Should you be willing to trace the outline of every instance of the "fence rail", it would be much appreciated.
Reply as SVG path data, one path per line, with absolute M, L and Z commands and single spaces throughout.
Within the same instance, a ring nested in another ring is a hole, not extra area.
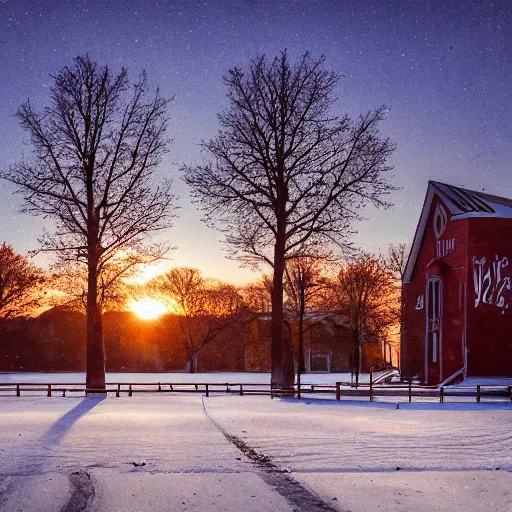
M 414 398 L 431 398 L 438 399 L 440 403 L 444 402 L 446 398 L 475 398 L 477 403 L 480 403 L 482 398 L 505 398 L 512 401 L 512 386 L 508 385 L 487 385 L 465 386 L 461 385 L 453 386 L 443 386 L 439 387 L 433 386 L 415 385 L 410 381 L 406 384 L 398 384 L 376 385 L 371 383 L 361 386 L 357 389 L 346 389 L 343 382 L 336 382 L 336 400 L 341 400 L 341 396 L 357 396 L 368 397 L 370 401 L 374 401 L 376 397 L 397 398 L 406 398 L 410 404 Z
M 116 398 L 124 394 L 130 397 L 138 393 L 200 393 L 209 397 L 211 393 L 231 393 L 241 395 L 299 396 L 319 394 L 332 395 L 335 400 L 339 401 L 343 398 L 367 398 L 371 401 L 379 400 L 396 401 L 404 398 L 410 403 L 415 399 L 419 401 L 426 399 L 438 401 L 442 403 L 447 399 L 458 401 L 474 398 L 478 404 L 482 399 L 487 400 L 498 399 L 512 401 L 512 385 L 502 386 L 485 385 L 467 386 L 462 385 L 442 387 L 416 385 L 411 382 L 404 384 L 387 384 L 377 385 L 368 383 L 353 387 L 349 382 L 338 382 L 334 385 L 322 384 L 304 384 L 300 386 L 300 393 L 296 386 L 292 389 L 277 389 L 269 383 L 253 382 L 217 382 L 201 383 L 171 382 L 119 383 L 106 383 L 106 389 L 88 389 L 85 385 L 77 383 L 40 383 L 20 382 L 18 383 L 0 383 L 0 396 L 12 396 L 11 393 L 18 397 L 43 393 L 50 397 L 58 395 L 64 397 L 74 393 L 91 394 L 98 393 L 115 394 Z

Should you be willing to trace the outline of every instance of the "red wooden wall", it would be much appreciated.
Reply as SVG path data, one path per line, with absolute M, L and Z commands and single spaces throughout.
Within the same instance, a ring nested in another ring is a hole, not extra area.
M 410 282 L 403 285 L 404 301 L 401 356 L 402 375 L 408 377 L 418 376 L 425 381 L 425 349 L 426 313 L 426 279 L 428 275 L 438 275 L 442 277 L 442 342 L 438 365 L 429 365 L 428 382 L 438 382 L 460 369 L 463 365 L 464 295 L 460 295 L 467 288 L 466 277 L 467 245 L 467 219 L 463 219 L 451 221 L 450 211 L 436 196 L 432 203 L 427 222 L 422 243 Z M 437 238 L 433 228 L 434 217 L 438 203 L 443 206 L 447 214 L 446 226 L 441 235 Z M 436 259 L 436 246 L 438 242 L 449 248 L 444 256 Z M 423 307 L 419 308 L 419 298 L 423 296 Z
M 469 267 L 467 303 L 468 320 L 467 327 L 467 341 L 468 355 L 467 374 L 474 376 L 512 376 L 512 313 L 510 301 L 510 282 L 512 274 L 512 219 L 496 218 L 470 218 L 469 226 L 468 268 Z

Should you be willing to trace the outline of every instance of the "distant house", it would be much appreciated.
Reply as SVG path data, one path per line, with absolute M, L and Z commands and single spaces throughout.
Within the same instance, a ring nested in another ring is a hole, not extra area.
M 312 373 L 351 372 L 352 364 L 354 349 L 352 329 L 350 329 L 348 316 L 334 312 L 306 312 L 304 320 L 304 335 L 303 339 L 305 370 Z M 270 328 L 271 318 L 269 314 L 261 316 L 251 324 L 250 331 L 245 343 L 245 371 L 270 371 L 271 363 L 270 349 L 271 343 L 271 333 Z M 371 367 L 382 367 L 384 363 L 382 344 L 377 337 L 369 338 L 362 344 L 360 365 L 362 372 L 368 372 Z M 298 347 L 298 332 L 299 328 L 297 319 L 287 319 L 284 334 L 291 337 L 296 352 Z
M 403 280 L 403 301 L 401 359 L 401 374 L 406 377 L 419 377 L 423 382 L 435 384 L 455 376 L 512 376 L 512 317 L 511 294 L 512 260 L 512 200 L 437 182 L 429 182 L 426 197 L 411 249 Z

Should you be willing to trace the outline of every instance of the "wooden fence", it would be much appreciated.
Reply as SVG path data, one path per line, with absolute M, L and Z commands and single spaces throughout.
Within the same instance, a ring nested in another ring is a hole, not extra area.
M 397 401 L 406 400 L 410 403 L 414 401 L 436 400 L 442 403 L 446 400 L 453 401 L 466 401 L 473 398 L 479 403 L 483 400 L 512 400 L 512 386 L 488 386 L 484 385 L 470 386 L 455 386 L 441 387 L 416 385 L 411 382 L 404 384 L 389 384 L 377 385 L 372 383 L 364 384 L 355 387 L 348 382 L 338 382 L 334 385 L 318 384 L 304 384 L 298 389 L 276 389 L 268 383 L 249 382 L 201 383 L 168 382 L 136 383 L 107 383 L 106 390 L 88 389 L 82 384 L 70 383 L 0 383 L 0 396 L 24 396 L 44 393 L 49 397 L 58 395 L 64 397 L 74 393 L 87 394 L 103 393 L 114 394 L 117 398 L 124 394 L 130 397 L 135 394 L 154 393 L 200 393 L 208 397 L 213 393 L 234 393 L 241 395 L 297 396 L 321 394 L 330 395 L 336 400 L 347 399 L 364 399 L 386 401 Z
M 410 404 L 414 398 L 427 399 L 425 398 L 438 399 L 441 404 L 448 398 L 452 401 L 462 401 L 460 399 L 475 398 L 476 402 L 480 404 L 482 398 L 487 399 L 498 398 L 512 400 L 512 386 L 503 385 L 499 386 L 495 385 L 487 385 L 465 386 L 461 385 L 436 387 L 438 386 L 415 385 L 410 381 L 405 384 L 394 384 L 376 385 L 372 383 L 360 385 L 357 389 L 347 389 L 344 382 L 336 382 L 336 400 L 341 400 L 341 396 L 358 397 L 368 397 L 370 401 L 380 398 L 406 398 Z

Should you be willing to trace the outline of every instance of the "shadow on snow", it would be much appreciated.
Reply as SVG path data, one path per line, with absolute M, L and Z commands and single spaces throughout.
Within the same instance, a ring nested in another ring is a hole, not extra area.
M 41 440 L 46 443 L 57 444 L 61 441 L 76 421 L 77 421 L 105 399 L 105 395 L 100 395 L 98 396 L 89 396 L 84 398 L 74 407 L 57 420 L 48 430 L 44 435 Z

